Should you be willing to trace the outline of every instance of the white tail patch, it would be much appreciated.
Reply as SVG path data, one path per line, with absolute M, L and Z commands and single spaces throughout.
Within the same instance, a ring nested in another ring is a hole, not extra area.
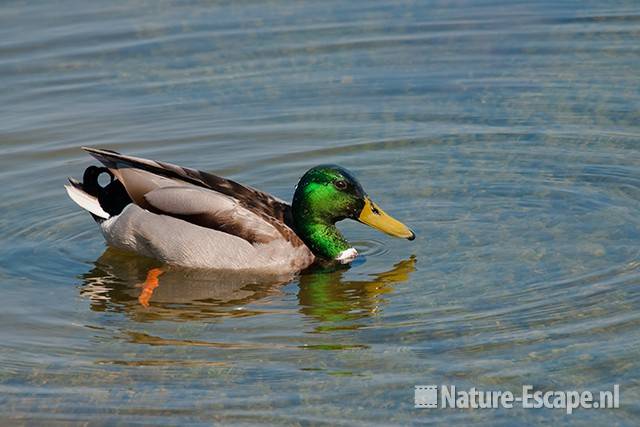
M 98 199 L 81 190 L 72 186 L 67 184 L 65 188 L 70 198 L 81 207 L 86 210 L 99 217 L 105 219 L 107 219 L 111 216 L 101 208 Z

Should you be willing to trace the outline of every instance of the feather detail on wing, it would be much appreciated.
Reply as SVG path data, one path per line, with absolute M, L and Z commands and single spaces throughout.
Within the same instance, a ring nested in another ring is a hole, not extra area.
M 167 163 L 129 156 L 106 150 L 82 147 L 88 152 L 110 169 L 123 184 L 134 203 L 155 212 L 176 217 L 195 224 L 233 234 L 252 242 L 264 243 L 279 238 L 284 238 L 296 247 L 303 244 L 291 227 L 291 207 L 285 202 L 259 190 L 216 175 Z
M 266 243 L 283 238 L 278 230 L 270 223 L 243 207 L 235 200 L 229 197 L 203 188 L 179 186 L 159 188 L 148 193 L 144 197 L 151 212 L 167 215 L 201 226 L 217 230 L 241 237 L 251 243 Z

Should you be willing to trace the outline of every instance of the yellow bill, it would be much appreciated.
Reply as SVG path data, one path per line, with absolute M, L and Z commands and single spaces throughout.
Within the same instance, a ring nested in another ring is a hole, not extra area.
M 396 237 L 405 238 L 409 240 L 415 239 L 415 234 L 405 225 L 384 212 L 384 211 L 377 206 L 367 197 L 365 199 L 365 204 L 358 218 L 359 221 L 376 229 L 392 236 Z

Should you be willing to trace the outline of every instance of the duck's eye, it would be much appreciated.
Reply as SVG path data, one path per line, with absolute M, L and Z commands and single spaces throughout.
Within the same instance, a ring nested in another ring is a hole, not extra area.
M 335 187 L 340 190 L 345 190 L 347 187 L 347 182 L 343 180 L 335 180 L 334 183 Z

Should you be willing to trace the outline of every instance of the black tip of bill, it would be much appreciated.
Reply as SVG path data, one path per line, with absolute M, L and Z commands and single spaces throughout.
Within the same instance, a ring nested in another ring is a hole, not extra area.
M 411 230 L 411 234 L 408 238 L 407 236 L 407 240 L 412 241 L 414 240 L 416 236 L 414 232 L 412 231 Z

